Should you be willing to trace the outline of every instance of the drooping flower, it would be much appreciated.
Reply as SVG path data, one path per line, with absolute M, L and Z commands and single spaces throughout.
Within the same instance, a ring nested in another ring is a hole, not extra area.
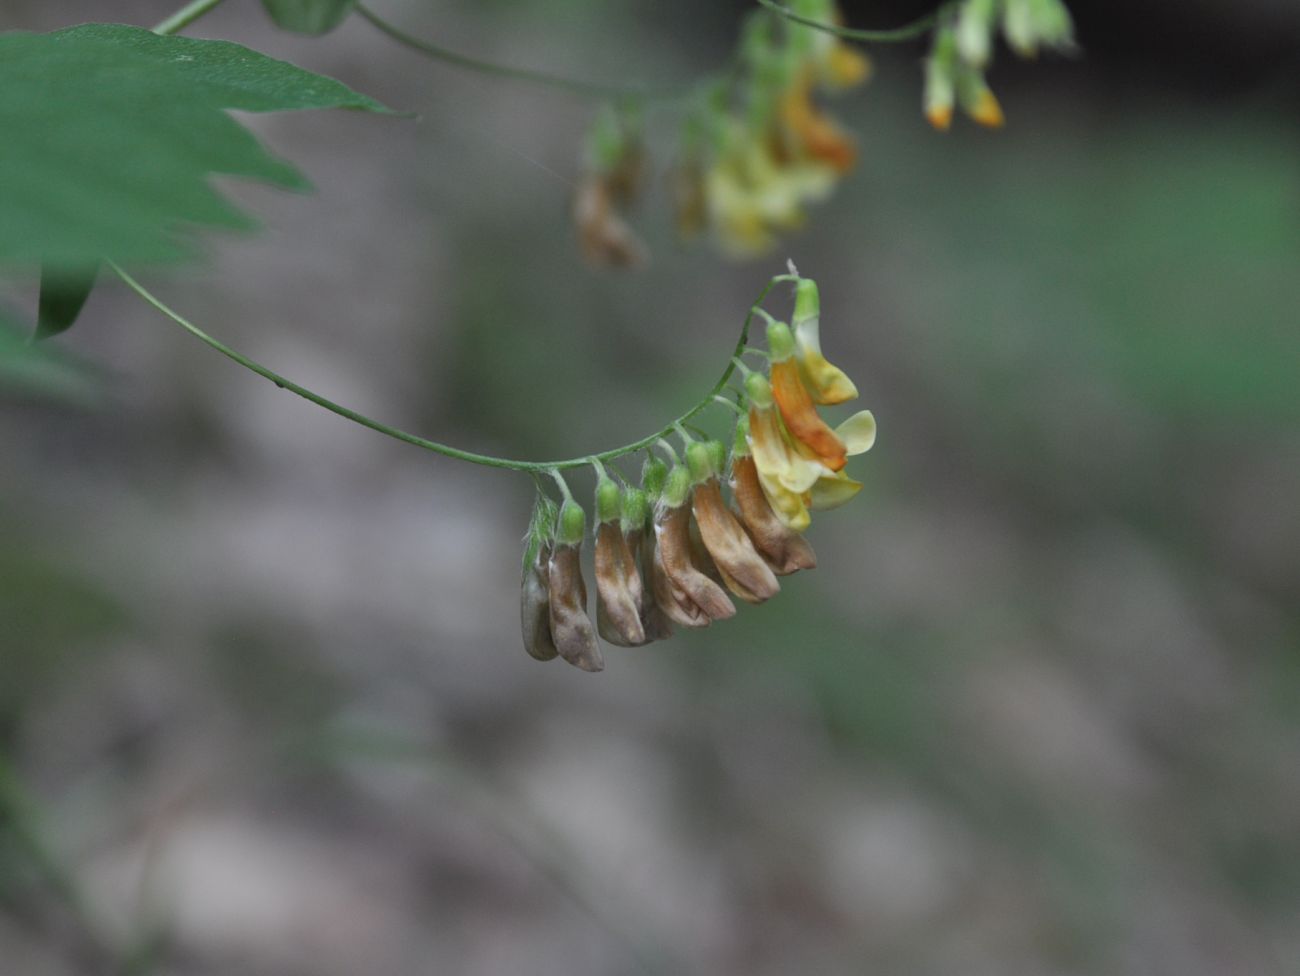
M 526 562 L 521 589 L 521 627 L 525 650 L 533 658 L 540 661 L 553 660 L 559 653 L 551 637 L 550 622 L 548 569 L 550 553 L 550 543 L 535 546 L 535 555 Z
M 807 159 L 828 165 L 836 174 L 844 174 L 854 166 L 857 156 L 856 146 L 846 132 L 815 104 L 812 98 L 812 80 L 810 72 L 804 72 L 803 78 L 784 93 L 779 102 L 780 133 L 782 144 L 788 154 L 795 159 Z
M 768 326 L 768 342 L 770 361 L 771 390 L 785 427 L 796 441 L 801 444 L 823 465 L 833 471 L 840 471 L 846 463 L 846 446 L 836 433 L 817 413 L 811 393 L 800 375 L 800 365 L 795 356 L 796 345 L 790 329 L 785 323 L 773 321 Z
M 784 160 L 776 154 L 771 137 L 765 134 L 756 135 L 738 124 L 728 126 L 727 147 L 704 176 L 704 187 L 710 223 L 724 252 L 737 257 L 753 256 L 770 250 L 780 233 L 798 229 L 806 221 L 805 206 L 824 198 L 834 186 L 836 173 L 829 165 L 811 160 Z
M 669 638 L 673 633 L 671 621 L 657 603 L 651 585 L 654 561 L 655 539 L 653 529 L 647 531 L 650 518 L 649 495 L 644 489 L 628 488 L 623 496 L 623 512 L 620 525 L 629 549 L 639 569 L 639 575 L 642 582 L 638 609 L 643 631 L 647 642 Z
M 817 283 L 809 278 L 797 281 L 795 305 L 792 321 L 797 360 L 800 378 L 815 403 L 825 405 L 838 404 L 859 396 L 856 387 L 844 372 L 827 361 L 821 350 L 819 333 L 820 303 Z
M 603 476 L 597 487 L 597 523 L 595 550 L 595 574 L 597 586 L 597 626 L 600 636 L 609 642 L 621 646 L 639 646 L 647 642 L 641 615 L 643 592 L 642 581 L 636 560 L 621 525 L 622 499 L 618 485 Z
M 816 568 L 816 554 L 804 537 L 787 526 L 774 511 L 759 481 L 758 472 L 747 441 L 748 418 L 743 417 L 739 420 L 731 467 L 731 487 L 741 521 L 755 548 L 777 575 L 788 575 L 802 569 Z
M 838 468 L 831 468 L 826 458 L 805 442 L 798 440 L 783 422 L 784 412 L 776 407 L 774 387 L 760 374 L 751 374 L 745 382 L 750 401 L 748 442 L 760 484 L 774 512 L 786 527 L 795 531 L 804 531 L 810 522 L 810 511 L 835 507 L 851 498 L 862 486 Z M 870 411 L 859 411 L 833 430 L 825 428 L 841 451 L 839 459 L 869 451 L 875 439 L 875 421 Z M 816 415 L 809 399 L 807 409 Z M 774 362 L 773 375 L 777 374 Z
M 614 205 L 611 189 L 601 174 L 589 174 L 583 178 L 574 197 L 573 218 L 583 256 L 590 263 L 597 266 L 634 267 L 644 264 L 648 253 L 646 247 Z
M 688 627 L 707 626 L 711 621 L 731 618 L 735 613 L 735 607 L 722 588 L 701 571 L 692 559 L 690 540 L 691 509 L 686 503 L 690 485 L 689 474 L 685 468 L 678 466 L 671 471 L 654 519 L 656 542 L 652 583 L 656 601 L 672 621 Z
M 644 265 L 649 252 L 623 215 L 639 195 L 645 182 L 645 152 L 638 121 L 634 116 L 608 108 L 599 114 L 588 135 L 585 170 L 573 200 L 573 218 L 584 259 L 596 266 L 632 267 Z
M 567 662 L 583 670 L 593 672 L 603 670 L 604 665 L 594 627 L 586 611 L 587 593 L 581 570 L 580 550 L 585 528 L 585 517 L 580 506 L 567 498 L 560 510 L 555 542 L 548 563 L 549 617 L 551 638 L 558 652 Z
M 687 454 L 692 480 L 691 507 L 703 544 L 729 591 L 748 603 L 760 603 L 779 593 L 780 586 L 772 570 L 757 552 L 749 536 L 723 500 L 718 476 L 725 461 L 725 449 L 720 442 L 690 444 Z

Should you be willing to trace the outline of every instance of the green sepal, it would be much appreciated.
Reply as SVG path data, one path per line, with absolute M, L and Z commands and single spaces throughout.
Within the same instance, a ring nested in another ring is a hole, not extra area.
M 623 493 L 622 506 L 621 528 L 624 534 L 644 527 L 649 516 L 650 510 L 650 499 L 644 490 L 633 487 L 627 487 Z
M 767 343 L 772 362 L 781 362 L 791 357 L 795 351 L 795 341 L 790 328 L 785 322 L 773 321 L 768 324 L 767 331 Z
M 796 328 L 800 322 L 819 317 L 820 309 L 819 288 L 813 279 L 801 278 L 796 285 L 795 300 L 792 321 Z
M 716 474 L 711 453 L 704 442 L 692 442 L 686 449 L 686 459 L 692 485 L 704 482 Z
M 618 520 L 621 515 L 621 492 L 618 485 L 609 477 L 602 475 L 598 482 L 595 492 L 597 520 L 600 523 L 608 523 Z
M 745 388 L 747 396 L 753 405 L 761 409 L 767 409 L 772 406 L 773 398 L 770 383 L 766 377 L 758 373 L 750 373 L 745 380 Z
M 692 483 L 690 471 L 684 466 L 677 464 L 670 471 L 662 496 L 663 504 L 669 508 L 676 508 L 684 504 L 689 493 Z
M 734 457 L 744 457 L 750 455 L 750 449 L 748 441 L 749 423 L 748 415 L 738 417 L 736 426 L 732 452 Z
M 651 501 L 657 501 L 663 491 L 668 475 L 668 468 L 665 462 L 651 455 L 645 462 L 642 473 L 642 486 Z
M 558 508 L 554 501 L 539 490 L 536 497 L 528 529 L 523 557 L 523 570 L 526 574 L 531 568 L 541 548 L 552 540 L 557 518 Z
M 586 519 L 584 509 L 574 499 L 568 498 L 562 504 L 556 524 L 555 541 L 562 545 L 581 545 L 585 532 Z

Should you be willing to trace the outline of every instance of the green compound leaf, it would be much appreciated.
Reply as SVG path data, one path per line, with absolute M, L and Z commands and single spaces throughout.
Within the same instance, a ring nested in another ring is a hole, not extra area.
M 74 323 L 94 287 L 98 271 L 98 264 L 78 269 L 47 265 L 42 268 L 40 289 L 38 319 L 35 338 L 42 339 L 61 333 Z
M 259 112 L 341 107 L 386 113 L 385 107 L 335 81 L 229 42 L 160 36 L 143 29 L 119 25 L 91 24 L 47 34 L 0 33 L 0 263 L 84 271 L 107 255 L 123 263 L 165 262 L 189 257 L 193 246 L 175 232 L 184 224 L 248 229 L 254 222 L 211 187 L 211 174 L 233 175 L 302 190 L 308 183 L 295 167 L 271 155 L 225 109 Z
M 266 11 L 278 26 L 287 30 L 316 35 L 325 33 L 333 29 L 351 13 L 357 0 L 262 0 Z

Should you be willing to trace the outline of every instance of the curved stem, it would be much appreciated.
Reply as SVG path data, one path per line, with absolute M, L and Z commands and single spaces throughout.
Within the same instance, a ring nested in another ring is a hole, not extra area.
M 907 41 L 921 36 L 936 23 L 938 12 L 934 12 L 899 28 L 880 30 L 867 30 L 847 28 L 822 22 L 794 12 L 773 0 L 756 0 L 760 5 L 793 22 L 832 34 L 844 39 L 865 42 L 886 43 Z
M 542 71 L 514 67 L 468 56 L 411 35 L 382 18 L 362 2 L 355 5 L 356 12 L 373 26 L 397 42 L 434 59 L 491 75 L 534 83 L 561 89 L 586 97 L 623 99 L 668 100 L 685 97 L 693 91 L 693 86 L 687 85 L 656 87 L 630 84 L 626 85 L 591 82 Z
M 170 35 L 175 34 L 203 16 L 219 5 L 225 0 L 193 0 L 184 7 L 159 23 L 152 28 L 153 33 L 163 35 Z
M 678 424 L 683 424 L 712 405 L 714 396 L 724 388 L 736 367 L 734 361 L 745 348 L 755 311 L 775 285 L 789 276 L 778 276 L 767 283 L 746 315 L 732 358 L 718 380 L 705 396 L 686 412 L 655 432 L 629 444 L 602 452 L 563 460 L 529 461 L 501 458 L 463 450 L 423 438 L 380 422 L 332 401 L 317 393 L 294 382 L 240 353 L 204 332 L 160 300 L 110 258 L 106 262 L 119 278 L 149 304 L 204 343 L 245 368 L 271 381 L 276 385 L 353 422 L 409 444 L 452 458 L 480 465 L 522 471 L 548 473 L 552 471 L 589 465 L 595 460 L 606 461 L 637 452 L 653 445 L 673 432 Z

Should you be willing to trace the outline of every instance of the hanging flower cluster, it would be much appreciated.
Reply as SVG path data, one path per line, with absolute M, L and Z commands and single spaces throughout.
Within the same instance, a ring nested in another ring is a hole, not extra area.
M 595 546 L 596 616 L 591 620 L 581 562 L 587 516 L 557 472 L 553 473 L 565 496 L 559 504 L 540 492 L 527 537 L 521 602 L 524 649 L 537 660 L 561 658 L 588 672 L 604 668 L 599 639 L 618 646 L 639 646 L 671 635 L 674 625 L 695 628 L 735 616 L 735 599 L 757 605 L 779 593 L 778 577 L 817 565 L 813 550 L 801 534 L 810 524 L 810 512 L 843 504 L 863 486 L 845 473 L 846 459 L 869 449 L 875 440 L 875 420 L 869 411 L 860 411 L 833 429 L 821 418 L 816 406 L 839 404 L 858 396 L 853 382 L 822 355 L 819 336 L 819 294 L 814 281 L 791 276 L 795 282 L 793 327 L 767 316 L 768 373 L 751 372 L 736 362 L 745 375 L 730 458 L 722 441 L 693 439 L 680 424 L 677 429 L 686 444 L 684 463 L 662 440 L 659 445 L 674 458 L 671 466 L 651 454 L 643 465 L 641 486 L 620 486 L 597 461 Z M 724 498 L 724 482 L 731 489 L 732 505 Z
M 863 83 L 871 71 L 866 56 L 835 37 L 759 10 L 745 24 L 734 71 L 693 91 L 682 131 L 682 150 L 673 174 L 677 231 L 684 241 L 709 231 L 722 251 L 732 257 L 749 257 L 769 252 L 780 233 L 796 230 L 804 223 L 806 205 L 824 199 L 857 159 L 854 140 L 815 102 L 816 94 L 840 91 Z M 644 183 L 628 179 L 628 172 L 644 173 L 644 153 L 638 114 L 627 102 L 601 113 L 589 134 L 584 174 L 575 197 L 573 216 L 584 258 L 596 265 L 625 266 L 640 264 L 647 252 L 626 221 L 626 212 Z M 798 0 L 791 6 L 807 17 L 838 20 L 834 0 Z
M 834 0 L 767 1 L 746 20 L 733 64 L 721 77 L 692 87 L 685 98 L 625 96 L 599 114 L 588 136 L 583 175 L 572 208 L 583 257 L 597 266 L 629 267 L 643 264 L 649 253 L 626 217 L 645 185 L 647 168 L 640 114 L 642 103 L 686 104 L 679 155 L 671 173 L 676 226 L 682 241 L 708 234 L 724 255 L 744 259 L 769 252 L 781 236 L 804 226 L 808 205 L 825 200 L 858 159 L 855 141 L 819 104 L 818 98 L 861 85 L 872 73 L 868 58 L 836 34 L 840 17 Z M 931 52 L 925 61 L 924 112 L 935 129 L 948 130 L 956 106 L 983 126 L 997 128 L 1004 123 L 1002 108 L 985 79 L 999 31 L 1017 55 L 1033 58 L 1041 48 L 1073 50 L 1072 20 L 1063 0 L 955 0 L 942 5 L 929 26 L 904 31 L 908 37 L 931 33 Z M 870 32 L 847 32 L 854 39 L 870 39 Z
M 715 91 L 685 124 L 683 162 L 676 179 L 678 232 L 686 239 L 708 229 L 725 255 L 745 258 L 769 252 L 780 234 L 803 226 L 807 204 L 824 200 L 857 160 L 857 148 L 851 136 L 815 101 L 815 94 L 841 91 L 864 83 L 871 71 L 866 56 L 831 35 L 763 15 L 750 20 L 741 41 L 741 62 L 749 80 L 736 100 Z M 808 16 L 833 20 L 838 16 L 831 0 L 810 0 L 801 4 Z
M 934 34 L 930 56 L 927 60 L 924 99 L 925 115 L 935 128 L 946 131 L 951 124 L 955 103 L 977 123 L 989 127 L 1001 127 L 1005 119 L 1000 104 L 985 81 L 985 73 L 991 62 L 995 36 L 999 28 L 1011 48 L 1021 57 L 1034 58 L 1041 47 L 1067 51 L 1074 47 L 1071 15 L 1061 0 L 963 0 L 943 11 Z

